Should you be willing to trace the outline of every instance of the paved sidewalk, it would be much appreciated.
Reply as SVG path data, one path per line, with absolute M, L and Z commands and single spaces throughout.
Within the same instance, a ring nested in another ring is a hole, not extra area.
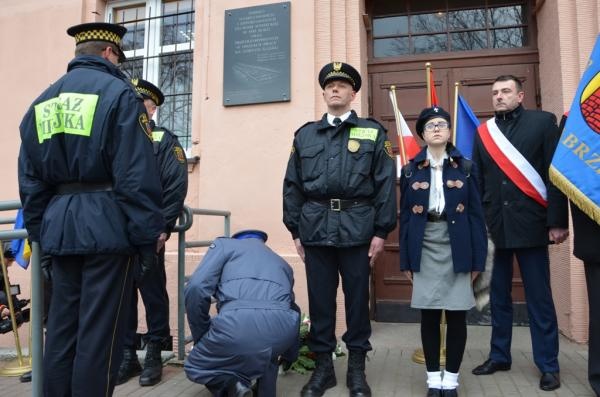
M 471 369 L 484 361 L 487 357 L 491 328 L 486 326 L 470 326 L 468 332 L 468 341 L 459 381 L 460 385 L 459 392 L 461 397 L 540 396 L 548 397 L 557 396 L 595 397 L 587 381 L 587 345 L 574 344 L 562 336 L 560 342 L 561 388 L 552 392 L 541 391 L 538 387 L 539 373 L 533 362 L 531 350 L 531 342 L 528 327 L 514 327 L 513 332 L 513 362 L 511 371 L 485 376 L 475 376 L 470 373 Z M 371 339 L 374 348 L 367 363 L 367 377 L 373 392 L 373 396 L 390 397 L 422 397 L 426 394 L 425 373 L 425 366 L 412 362 L 411 357 L 415 349 L 421 346 L 418 324 L 403 324 L 373 323 L 373 335 Z M 139 386 L 136 379 L 117 387 L 114 395 L 118 397 L 148 396 L 181 397 L 210 397 L 210 393 L 202 386 L 188 381 L 181 366 L 167 365 L 164 370 L 163 382 L 156 386 L 143 388 Z M 278 377 L 278 396 L 297 396 L 310 375 L 300 375 L 296 373 L 289 373 Z M 31 395 L 31 384 L 20 384 L 17 378 L 0 377 L 0 395 L 6 397 Z M 348 390 L 345 385 L 345 378 L 347 355 L 334 362 L 338 382 L 338 386 L 326 392 L 325 397 L 348 396 Z

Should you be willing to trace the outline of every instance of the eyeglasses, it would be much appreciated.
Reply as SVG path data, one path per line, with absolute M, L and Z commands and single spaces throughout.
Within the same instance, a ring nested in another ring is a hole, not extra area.
M 427 131 L 433 131 L 436 127 L 440 129 L 446 129 L 449 127 L 449 123 L 447 122 L 441 122 L 437 123 L 429 123 L 425 124 L 424 129 Z

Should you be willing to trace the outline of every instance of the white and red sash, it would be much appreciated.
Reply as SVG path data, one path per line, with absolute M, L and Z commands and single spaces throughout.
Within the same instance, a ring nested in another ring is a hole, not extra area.
M 546 187 L 540 175 L 521 153 L 516 149 L 500 130 L 497 125 L 493 117 L 478 127 L 478 132 L 484 146 L 493 160 L 499 167 L 521 191 L 541 205 L 547 208 L 547 194 Z

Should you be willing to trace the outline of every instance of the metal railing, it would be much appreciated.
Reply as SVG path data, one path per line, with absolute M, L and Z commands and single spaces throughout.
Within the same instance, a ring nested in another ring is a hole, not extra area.
M 185 274 L 185 252 L 186 248 L 203 247 L 209 246 L 213 240 L 186 241 L 185 236 L 185 232 L 190 229 L 193 223 L 193 215 L 216 216 L 220 216 L 224 217 L 224 236 L 230 237 L 230 222 L 231 212 L 227 211 L 192 208 L 185 206 L 182 214 L 179 219 L 179 223 L 173 230 L 178 233 L 178 289 L 177 293 L 178 297 L 178 352 L 177 357 L 179 361 L 185 359 L 185 346 L 188 341 L 185 336 L 185 307 L 184 296 Z
M 231 212 L 227 211 L 191 208 L 185 205 L 178 222 L 173 231 L 178 233 L 178 285 L 177 289 L 178 299 L 178 359 L 182 361 L 185 357 L 185 346 L 186 342 L 185 329 L 185 312 L 184 295 L 185 273 L 185 252 L 187 248 L 206 247 L 211 244 L 213 240 L 186 241 L 185 234 L 192 226 L 194 215 L 215 216 L 224 216 L 224 236 L 230 236 L 230 224 Z M 42 366 L 43 354 L 43 326 L 42 322 L 43 314 L 43 293 L 42 272 L 39 264 L 40 258 L 39 243 L 32 242 L 32 254 L 30 259 L 31 279 L 31 317 L 30 321 L 31 333 L 30 351 L 32 374 L 32 397 L 42 396 L 43 378 L 43 370 Z M 8 240 L 28 238 L 26 229 L 18 229 L 14 230 L 0 230 L 0 242 Z M 0 201 L 0 211 L 17 210 L 21 208 L 20 200 Z M 15 217 L 0 217 L 0 224 L 15 224 Z
M 32 397 L 42 396 L 43 375 L 42 372 L 43 348 L 43 332 L 42 328 L 43 308 L 43 296 L 42 273 L 39 264 L 39 243 L 33 242 L 31 248 L 32 252 L 30 260 L 31 278 L 31 308 L 30 325 L 31 333 L 30 352 L 32 375 Z M 0 241 L 28 238 L 26 229 L 17 229 L 15 230 L 6 230 L 0 231 Z M 21 208 L 21 203 L 17 200 L 12 201 L 4 201 L 0 202 L 0 211 L 17 210 Z M 9 224 L 14 223 L 15 218 L 1 218 L 1 224 Z M 18 345 L 18 336 L 16 340 Z

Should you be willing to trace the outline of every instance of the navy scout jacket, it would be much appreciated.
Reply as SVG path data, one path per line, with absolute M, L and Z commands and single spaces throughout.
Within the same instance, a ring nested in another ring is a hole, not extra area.
M 21 143 L 18 168 L 20 197 L 23 204 L 25 222 L 30 240 L 39 242 L 45 253 L 55 255 L 116 254 L 130 254 L 136 252 L 134 247 L 155 245 L 158 237 L 165 227 L 162 211 L 161 188 L 156 160 L 153 151 L 148 121 L 142 99 L 137 95 L 127 79 L 116 66 L 98 56 L 78 56 L 68 64 L 68 72 L 41 94 L 32 104 L 20 125 Z M 61 187 L 77 184 L 79 193 L 61 192 Z
M 454 271 L 458 272 L 484 271 L 487 253 L 487 235 L 482 206 L 478 189 L 478 172 L 474 162 L 467 174 L 463 163 L 464 159 L 458 150 L 448 144 L 449 158 L 443 161 L 443 175 L 445 205 Z M 426 156 L 427 148 L 423 148 L 410 163 L 403 167 L 400 182 L 400 261 L 400 270 L 420 271 L 422 244 L 429 205 L 429 200 L 431 181 L 431 171 Z

